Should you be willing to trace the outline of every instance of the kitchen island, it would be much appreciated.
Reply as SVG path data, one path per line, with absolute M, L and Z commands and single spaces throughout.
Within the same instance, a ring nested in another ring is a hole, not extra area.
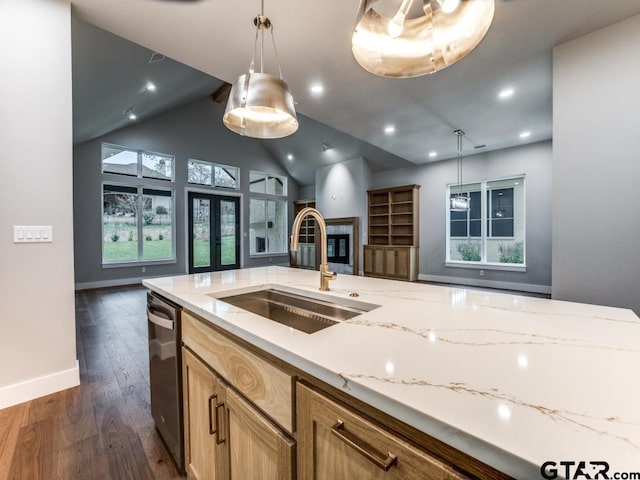
M 344 300 L 357 295 L 357 300 L 380 307 L 309 335 L 233 306 L 216 297 L 272 285 L 318 294 L 318 272 L 280 267 L 267 267 L 144 280 L 144 285 L 218 327 L 331 386 L 517 479 L 540 478 L 540 466 L 546 462 L 608 461 L 610 472 L 640 472 L 640 383 L 636 378 L 640 360 L 640 319 L 629 310 L 480 291 L 352 276 L 340 276 L 323 295 Z

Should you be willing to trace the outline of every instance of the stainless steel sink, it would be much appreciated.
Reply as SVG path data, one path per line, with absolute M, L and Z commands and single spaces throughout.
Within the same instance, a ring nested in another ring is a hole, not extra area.
M 309 334 L 331 326 L 341 321 L 349 319 L 378 307 L 377 305 L 337 298 L 320 298 L 308 296 L 306 292 L 300 293 L 277 289 L 271 287 L 254 291 L 226 296 L 215 296 L 220 300 L 253 313 Z

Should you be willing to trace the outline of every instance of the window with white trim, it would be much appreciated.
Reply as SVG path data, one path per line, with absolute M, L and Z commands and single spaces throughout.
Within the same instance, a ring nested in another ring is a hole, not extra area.
M 459 185 L 448 185 L 448 199 L 461 194 L 468 197 L 470 201 L 469 209 L 458 211 L 447 209 L 447 262 L 451 264 L 501 266 L 525 267 L 525 176 L 513 177 Z
M 287 196 L 287 176 L 273 175 L 256 171 L 250 171 L 249 184 L 249 191 L 252 193 L 259 193 L 277 196 Z
M 250 198 L 249 227 L 250 255 L 275 254 L 284 254 L 288 252 L 287 236 L 287 201 L 280 198 L 287 195 L 287 177 L 251 171 L 250 176 L 250 190 L 252 194 Z
M 216 188 L 221 188 L 239 190 L 239 168 L 226 165 L 213 163 L 194 159 L 190 159 L 187 166 L 188 170 L 187 181 L 191 184 L 210 186 Z
M 103 184 L 102 253 L 102 264 L 116 264 L 138 262 L 168 261 L 175 260 L 174 227 L 174 208 L 173 191 L 169 190 L 139 186 Z
M 166 154 L 130 149 L 125 147 L 103 143 L 101 148 L 102 166 L 102 173 L 122 175 L 159 180 L 174 181 L 174 157 Z

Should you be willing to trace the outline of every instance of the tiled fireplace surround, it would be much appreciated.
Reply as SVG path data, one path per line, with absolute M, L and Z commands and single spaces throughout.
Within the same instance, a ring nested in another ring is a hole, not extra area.
M 327 235 L 336 235 L 338 234 L 349 235 L 349 264 L 335 263 L 328 263 L 329 270 L 341 274 L 357 275 L 359 270 L 358 261 L 360 248 L 359 241 L 359 217 L 346 217 L 342 218 L 325 219 L 327 226 Z

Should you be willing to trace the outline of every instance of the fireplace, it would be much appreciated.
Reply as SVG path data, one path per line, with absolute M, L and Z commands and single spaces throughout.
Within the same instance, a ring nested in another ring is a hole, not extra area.
M 339 274 L 344 274 L 359 275 L 359 257 L 360 253 L 359 242 L 359 217 L 349 217 L 347 218 L 333 218 L 325 219 L 327 227 L 327 259 L 330 271 L 334 271 Z
M 350 234 L 327 234 L 327 261 L 331 263 L 350 264 L 350 242 L 351 244 Z

